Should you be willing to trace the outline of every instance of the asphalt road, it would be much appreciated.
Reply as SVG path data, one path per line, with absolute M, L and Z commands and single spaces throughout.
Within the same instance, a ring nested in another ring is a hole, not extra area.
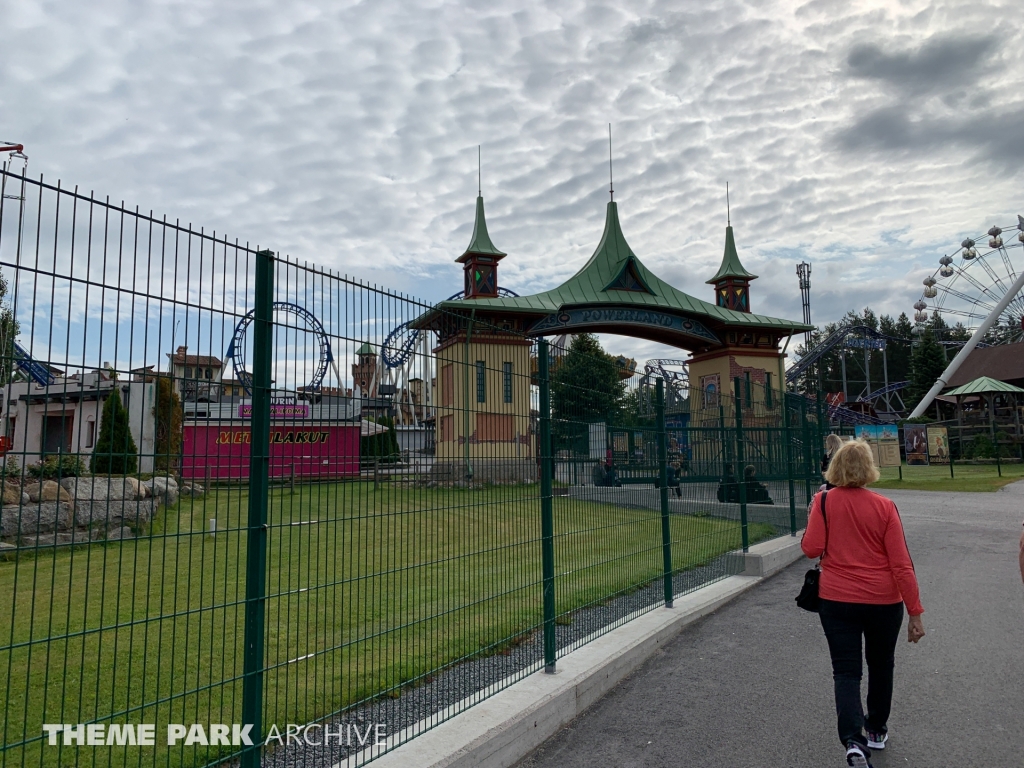
M 613 691 L 519 764 L 521 768 L 676 767 L 764 768 L 770 766 L 821 768 L 845 765 L 835 728 L 831 673 L 826 643 L 817 616 L 797 609 L 793 601 L 809 561 L 803 560 L 686 630 Z M 872 758 L 877 768 L 888 766 L 1015 768 L 1024 765 L 1024 592 L 1017 564 L 1017 546 L 1024 517 L 1024 481 L 995 493 L 955 494 L 885 491 L 899 506 L 921 586 L 926 636 L 918 645 L 907 644 L 904 633 L 896 649 L 896 681 L 889 747 Z

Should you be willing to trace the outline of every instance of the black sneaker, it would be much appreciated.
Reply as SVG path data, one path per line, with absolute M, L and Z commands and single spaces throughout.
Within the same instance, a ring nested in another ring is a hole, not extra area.
M 873 768 L 865 753 L 865 749 L 859 744 L 851 741 L 848 745 L 846 755 L 846 761 L 848 768 Z
M 885 749 L 885 745 L 888 737 L 888 733 L 883 733 L 867 730 L 866 733 L 868 747 L 872 750 L 881 750 Z

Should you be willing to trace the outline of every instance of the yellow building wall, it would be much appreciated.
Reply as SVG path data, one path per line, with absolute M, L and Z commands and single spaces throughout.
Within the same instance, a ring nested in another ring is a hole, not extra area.
M 534 457 L 535 440 L 530 421 L 530 344 L 486 340 L 456 343 L 436 350 L 437 379 L 436 404 L 436 456 L 439 461 L 456 461 L 463 459 L 530 459 Z M 478 402 L 478 362 L 483 362 L 484 401 Z M 511 364 L 509 382 L 506 376 L 505 364 Z M 506 393 L 511 395 L 511 402 L 506 402 Z

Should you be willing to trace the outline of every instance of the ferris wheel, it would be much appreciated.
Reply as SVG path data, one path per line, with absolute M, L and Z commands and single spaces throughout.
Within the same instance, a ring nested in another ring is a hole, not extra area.
M 992 320 L 981 341 L 991 344 L 1004 344 L 1024 341 L 1024 292 L 1016 291 L 1007 302 L 1003 301 L 1024 269 L 1024 217 L 1019 216 L 1016 225 L 1003 227 L 996 225 L 988 229 L 987 250 L 984 246 L 985 236 L 964 239 L 955 255 L 944 255 L 939 260 L 939 267 L 923 281 L 924 288 L 921 297 L 914 305 L 918 334 L 933 312 L 941 316 L 951 325 L 960 323 L 973 333 L 987 321 Z

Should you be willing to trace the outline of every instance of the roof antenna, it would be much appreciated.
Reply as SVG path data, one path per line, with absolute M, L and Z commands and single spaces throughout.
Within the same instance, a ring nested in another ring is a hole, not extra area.
M 482 196 L 481 167 L 481 145 L 478 145 L 478 197 Z
M 608 124 L 609 142 L 609 168 L 610 190 L 610 197 L 613 202 L 614 200 L 613 178 L 612 171 L 612 140 L 611 123 Z
M 730 183 L 726 182 L 727 192 L 727 226 L 731 226 L 731 213 L 729 199 L 729 184 Z

